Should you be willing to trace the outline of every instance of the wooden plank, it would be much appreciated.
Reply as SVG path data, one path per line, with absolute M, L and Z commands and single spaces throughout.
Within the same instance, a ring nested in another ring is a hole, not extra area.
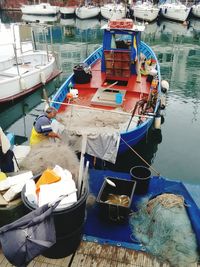
M 77 251 L 76 253 L 80 253 L 90 255 L 100 255 L 101 253 L 102 247 L 103 246 L 97 243 L 89 242 L 82 241 L 84 242 L 81 242 L 80 246 Z
M 115 260 L 115 261 L 119 260 L 117 258 L 117 247 L 107 245 L 103 245 L 105 246 L 102 246 L 100 257 L 103 258 L 110 260 Z

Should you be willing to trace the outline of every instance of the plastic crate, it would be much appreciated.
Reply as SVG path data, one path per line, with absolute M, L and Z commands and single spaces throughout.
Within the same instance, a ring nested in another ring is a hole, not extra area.
M 125 223 L 127 220 L 130 213 L 130 209 L 136 185 L 136 181 L 112 177 L 105 177 L 115 183 L 116 187 L 111 186 L 105 179 L 100 190 L 96 200 L 98 204 L 99 208 L 99 216 L 103 219 L 110 222 L 121 223 Z M 128 203 L 126 205 L 120 204 L 111 204 L 107 202 L 110 195 L 110 194 L 123 196 L 127 196 L 129 199 Z

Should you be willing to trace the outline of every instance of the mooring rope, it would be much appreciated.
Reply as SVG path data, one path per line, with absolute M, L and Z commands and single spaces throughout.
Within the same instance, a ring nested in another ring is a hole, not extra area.
M 122 137 L 120 137 L 123 142 L 128 146 L 130 150 L 134 152 L 146 165 L 159 176 L 160 176 L 160 172 L 159 172 L 152 167 L 144 158 L 131 147 Z

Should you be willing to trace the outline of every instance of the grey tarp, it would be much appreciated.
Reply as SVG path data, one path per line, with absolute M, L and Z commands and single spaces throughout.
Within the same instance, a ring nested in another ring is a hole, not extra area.
M 26 266 L 33 258 L 39 255 L 54 244 L 56 243 L 56 235 L 53 216 L 53 210 L 57 204 L 50 206 L 48 204 L 34 210 L 29 213 L 16 221 L 10 224 L 3 226 L 0 230 L 0 240 L 2 247 L 3 252 L 8 261 L 14 265 L 18 267 Z

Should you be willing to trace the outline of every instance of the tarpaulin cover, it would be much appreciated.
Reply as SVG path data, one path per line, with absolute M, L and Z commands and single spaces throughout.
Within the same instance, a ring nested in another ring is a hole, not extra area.
M 118 224 L 111 222 L 110 223 L 101 219 L 99 215 L 99 209 L 97 203 L 96 205 L 89 208 L 88 207 L 87 218 L 85 225 L 84 234 L 84 239 L 89 241 L 98 242 L 102 244 L 107 244 L 119 246 L 136 250 L 146 250 L 135 238 L 132 234 L 130 226 L 128 222 L 124 224 Z M 196 235 L 198 246 L 200 249 L 200 210 L 182 182 L 171 180 L 166 179 L 162 177 L 152 177 L 149 187 L 148 194 L 149 197 L 153 197 L 160 194 L 165 193 L 171 193 L 181 195 L 183 196 L 186 204 L 187 204 L 186 208 L 194 231 Z M 90 178 L 89 180 L 90 192 L 97 196 L 101 188 L 104 178 L 108 176 L 123 179 L 131 179 L 130 174 L 126 173 L 119 173 L 110 171 L 90 170 Z M 134 195 L 131 207 L 132 211 L 136 211 L 136 207 L 139 202 L 143 197 Z
M 56 235 L 53 216 L 52 214 L 53 210 L 57 204 L 54 206 L 48 207 L 48 205 L 45 205 L 31 212 L 14 222 L 10 224 L 3 226 L 0 230 L 0 240 L 3 252 L 5 256 L 9 261 L 9 262 L 18 267 L 24 267 L 35 257 L 39 255 L 44 252 L 47 248 L 51 247 L 56 241 Z

